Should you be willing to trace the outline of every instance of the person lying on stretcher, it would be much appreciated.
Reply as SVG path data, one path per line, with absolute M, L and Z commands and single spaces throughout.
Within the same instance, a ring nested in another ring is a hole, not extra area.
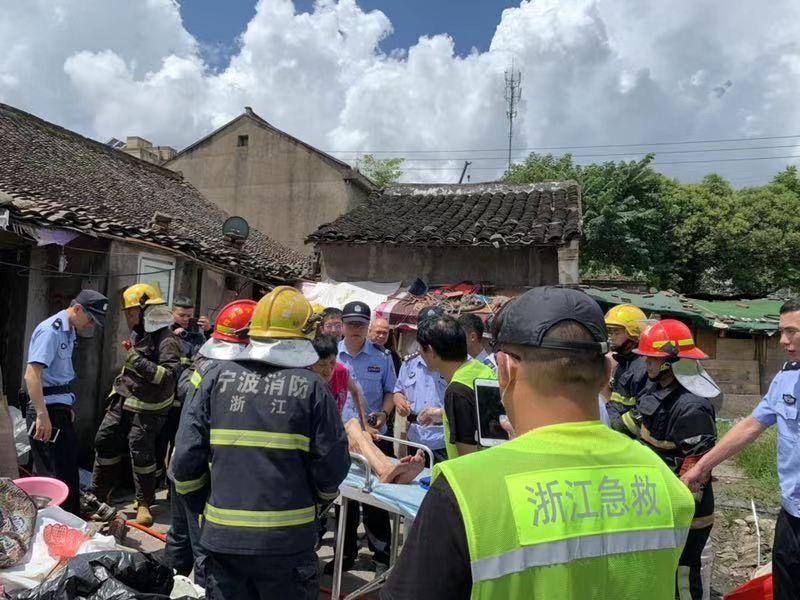
M 349 448 L 351 452 L 364 456 L 381 483 L 391 483 L 402 484 L 411 483 L 424 468 L 425 460 L 423 450 L 418 450 L 415 455 L 402 458 L 399 462 L 392 462 L 376 445 L 371 434 L 363 429 L 358 420 L 354 418 L 345 423 L 345 429 L 348 436 Z

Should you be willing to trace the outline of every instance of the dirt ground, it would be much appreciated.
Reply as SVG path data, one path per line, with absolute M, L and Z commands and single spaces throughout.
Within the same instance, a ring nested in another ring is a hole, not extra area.
M 714 557 L 711 598 L 719 598 L 750 579 L 758 568 L 770 561 L 776 520 L 779 507 L 750 480 L 744 476 L 739 468 L 730 460 L 714 469 L 716 506 L 716 520 L 711 535 Z M 755 500 L 758 528 L 751 506 L 751 499 Z M 759 532 L 761 536 L 759 545 Z

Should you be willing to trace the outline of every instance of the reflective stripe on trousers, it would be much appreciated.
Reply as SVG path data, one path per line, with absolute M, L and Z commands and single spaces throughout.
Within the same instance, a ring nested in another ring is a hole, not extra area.
M 265 511 L 224 509 L 216 507 L 206 503 L 204 518 L 209 522 L 230 527 L 269 528 L 303 525 L 314 522 L 316 515 L 316 507 L 312 506 L 298 509 Z
M 474 561 L 471 565 L 473 582 L 485 581 L 524 571 L 530 568 L 569 563 L 575 560 L 617 554 L 673 548 L 678 548 L 684 544 L 688 533 L 686 529 L 652 530 L 629 531 L 571 538 L 522 547 L 507 553 Z

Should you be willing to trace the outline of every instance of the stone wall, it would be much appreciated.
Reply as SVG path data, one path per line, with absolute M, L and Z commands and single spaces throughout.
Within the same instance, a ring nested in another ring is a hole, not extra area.
M 339 281 L 366 281 L 389 282 L 400 281 L 402 285 L 410 285 L 418 276 L 431 285 L 435 285 L 471 281 L 476 283 L 489 282 L 497 286 L 510 287 L 533 286 L 559 283 L 558 257 L 555 248 L 548 247 L 540 248 L 446 247 L 432 247 L 381 245 L 353 245 L 321 244 L 322 276 Z

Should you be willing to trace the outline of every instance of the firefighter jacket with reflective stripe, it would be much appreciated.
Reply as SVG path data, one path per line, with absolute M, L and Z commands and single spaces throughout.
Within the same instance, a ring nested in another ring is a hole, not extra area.
M 611 395 L 607 404 L 611 426 L 614 430 L 631 435 L 635 435 L 635 431 L 631 431 L 621 417 L 633 408 L 639 395 L 643 392 L 649 383 L 645 365 L 646 357 L 632 353 L 617 353 L 613 355 L 617 365 L 613 373 L 611 384 Z
M 532 598 L 646 598 L 650 600 L 673 600 L 675 573 L 695 506 L 690 492 L 659 458 L 628 437 L 613 431 L 597 420 L 540 427 L 498 447 L 436 464 L 433 477 L 445 476 L 456 497 L 464 524 L 472 576 L 471 599 L 514 600 Z
M 281 555 L 312 551 L 316 543 L 316 506 L 334 500 L 350 466 L 347 437 L 334 399 L 326 383 L 312 371 L 305 369 L 283 369 L 252 361 L 240 362 L 220 362 L 203 374 L 196 393 L 189 401 L 177 435 L 172 470 L 177 491 L 189 494 L 195 489 L 202 489 L 204 477 L 210 476 L 211 491 L 204 512 L 201 544 L 210 551 L 234 554 Z
M 129 352 L 121 372 L 116 378 L 113 385 L 113 391 L 125 399 L 123 405 L 124 409 L 136 412 L 155 414 L 165 414 L 172 405 L 176 389 L 177 375 L 180 368 L 183 351 L 180 341 L 171 331 L 168 326 L 155 332 L 148 334 L 137 340 Z
M 694 395 L 676 381 L 671 385 L 662 389 L 655 383 L 650 383 L 637 402 L 638 409 L 641 414 L 641 425 L 638 438 L 661 457 L 674 473 L 681 475 L 715 445 L 717 437 L 715 419 L 715 411 L 710 400 Z M 714 498 L 712 486 L 710 480 L 701 491 L 695 494 L 696 508 L 694 528 L 700 528 L 713 524 Z

